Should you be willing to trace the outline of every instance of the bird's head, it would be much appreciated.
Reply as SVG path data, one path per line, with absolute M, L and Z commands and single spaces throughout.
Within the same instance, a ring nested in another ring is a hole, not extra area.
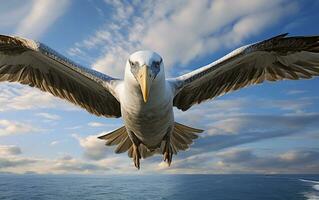
M 144 102 L 147 102 L 152 85 L 165 80 L 164 68 L 163 63 L 161 56 L 154 52 L 150 51 L 139 51 L 130 55 L 130 56 L 126 64 L 125 76 L 129 76 L 130 78 L 135 79 L 140 87 L 142 94 Z

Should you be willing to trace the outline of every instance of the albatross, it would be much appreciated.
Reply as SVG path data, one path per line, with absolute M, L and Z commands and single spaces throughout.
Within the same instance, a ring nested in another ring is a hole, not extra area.
M 34 87 L 66 100 L 85 109 L 92 114 L 109 118 L 113 117 L 117 118 L 122 117 L 124 122 L 124 126 L 98 138 L 106 141 L 106 145 L 116 145 L 115 153 L 128 152 L 128 156 L 133 159 L 135 167 L 140 168 L 140 159 L 149 157 L 155 154 L 163 154 L 163 160 L 170 165 L 172 161 L 172 156 L 189 148 L 193 142 L 203 130 L 184 125 L 175 121 L 173 107 L 186 111 L 194 105 L 250 85 L 259 84 L 265 81 L 309 79 L 319 75 L 319 36 L 302 36 L 288 37 L 286 33 L 266 40 L 238 48 L 225 56 L 207 65 L 175 78 L 165 78 L 164 60 L 160 55 L 152 51 L 138 51 L 130 55 L 126 61 L 124 79 L 118 79 L 79 65 L 45 45 L 33 40 L 12 36 L 0 35 L 0 81 L 17 82 Z

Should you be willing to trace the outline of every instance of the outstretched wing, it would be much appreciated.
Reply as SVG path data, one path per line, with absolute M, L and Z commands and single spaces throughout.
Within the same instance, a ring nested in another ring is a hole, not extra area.
M 78 65 L 51 49 L 43 44 L 23 38 L 0 35 L 0 81 L 18 82 L 32 87 L 36 87 L 43 91 L 49 92 L 55 96 L 65 99 L 85 109 L 89 112 L 98 116 L 113 117 L 121 117 L 120 104 L 114 95 L 113 86 L 118 80 L 98 72 Z
M 259 84 L 266 80 L 271 81 L 276 81 L 286 79 L 296 80 L 299 79 L 308 79 L 319 74 L 319 36 L 303 37 L 286 37 L 287 33 L 261 42 L 250 45 L 244 46 L 235 50 L 222 58 L 208 65 L 176 78 L 168 80 L 174 86 L 176 91 L 173 104 L 178 108 L 184 111 L 190 108 L 192 105 L 201 103 L 203 101 L 217 97 L 229 92 L 254 84 Z

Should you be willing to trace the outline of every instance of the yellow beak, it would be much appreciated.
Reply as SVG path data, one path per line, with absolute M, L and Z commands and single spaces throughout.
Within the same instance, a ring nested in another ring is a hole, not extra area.
M 150 88 L 151 86 L 151 82 L 148 67 L 145 65 L 143 65 L 139 71 L 138 76 L 138 81 L 140 85 L 142 94 L 143 95 L 143 99 L 145 103 L 146 103 L 149 97 Z

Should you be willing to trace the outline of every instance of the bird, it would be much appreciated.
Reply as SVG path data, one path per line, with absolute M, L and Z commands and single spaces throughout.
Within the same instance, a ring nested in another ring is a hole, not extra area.
M 290 36 L 286 33 L 258 42 L 240 47 L 221 58 L 207 65 L 198 68 L 188 73 L 172 78 L 166 78 L 163 58 L 158 54 L 150 50 L 143 50 L 132 53 L 126 60 L 124 78 L 115 78 L 78 64 L 40 42 L 16 36 L 0 35 L 0 82 L 17 82 L 34 87 L 70 102 L 81 107 L 94 115 L 109 118 L 123 118 L 124 126 L 98 137 L 109 146 L 116 145 L 115 153 L 127 153 L 132 160 L 136 168 L 140 170 L 140 160 L 156 154 L 162 154 L 164 161 L 170 165 L 172 161 L 172 157 L 181 151 L 186 151 L 203 130 L 191 127 L 175 121 L 173 107 L 185 111 L 195 105 L 245 87 L 270 81 L 308 79 L 319 75 L 319 36 Z

